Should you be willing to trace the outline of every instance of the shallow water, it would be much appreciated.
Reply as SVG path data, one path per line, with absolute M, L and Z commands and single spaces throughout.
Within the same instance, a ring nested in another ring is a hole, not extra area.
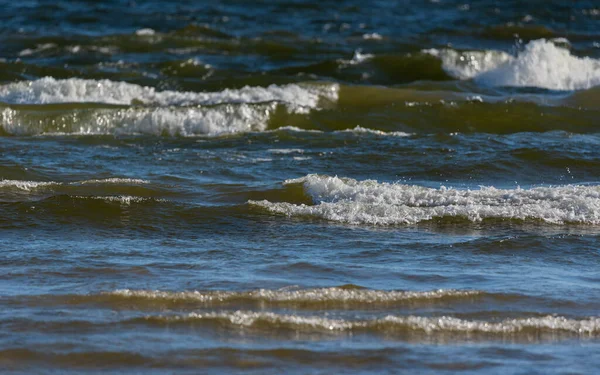
M 225 2 L 35 1 L 3 2 L 0 17 L 0 370 L 11 373 L 403 373 L 593 373 L 600 366 L 599 237 L 600 213 L 600 8 L 595 1 L 466 2 L 449 1 L 313 1 Z

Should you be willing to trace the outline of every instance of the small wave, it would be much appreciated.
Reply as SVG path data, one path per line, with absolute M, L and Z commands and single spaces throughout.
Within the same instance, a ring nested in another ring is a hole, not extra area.
M 123 178 L 108 178 L 106 179 L 95 179 L 87 180 L 79 182 L 79 184 L 101 184 L 99 185 L 106 184 L 121 184 L 134 185 L 149 184 L 150 182 L 146 180 L 141 179 Z
M 60 185 L 60 183 L 54 182 L 31 181 L 13 180 L 0 180 L 0 188 L 10 188 L 22 190 L 26 191 L 30 191 L 39 188 L 52 186 L 56 185 Z
M 139 36 L 151 36 L 156 34 L 156 31 L 150 28 L 144 28 L 136 30 L 135 34 Z
M 93 179 L 76 182 L 64 183 L 53 181 L 33 181 L 11 180 L 0 180 L 0 188 L 10 188 L 28 191 L 38 188 L 43 188 L 65 186 L 90 185 L 136 185 L 149 184 L 149 181 L 140 179 L 124 178 L 109 178 L 105 179 Z
M 356 126 L 355 128 L 336 131 L 333 133 L 340 133 L 369 134 L 381 136 L 402 137 L 409 137 L 415 134 L 398 131 L 387 132 L 379 130 L 372 129 L 366 128 L 360 126 Z
M 136 196 L 120 195 L 116 196 L 110 195 L 112 196 L 77 196 L 71 197 L 77 199 L 86 199 L 101 200 L 107 202 L 112 202 L 119 203 L 125 205 L 131 205 L 132 203 L 155 202 L 168 202 L 164 199 L 159 199 L 152 197 L 142 197 Z
M 452 76 L 459 79 L 473 79 L 487 85 L 497 86 L 536 87 L 554 90 L 575 90 L 588 89 L 595 86 L 600 85 L 600 60 L 587 57 L 580 58 L 572 55 L 569 50 L 558 46 L 551 41 L 544 39 L 530 41 L 516 57 L 500 51 L 475 51 L 459 52 L 448 49 L 441 50 L 431 49 L 424 52 L 440 58 L 445 71 Z
M 365 134 L 381 136 L 400 137 L 407 137 L 415 135 L 414 133 L 410 133 L 398 131 L 392 131 L 388 132 L 380 130 L 367 128 L 358 125 L 353 128 L 350 128 L 342 130 L 335 130 L 330 133 L 337 134 Z M 322 130 L 308 129 L 304 129 L 292 126 L 284 126 L 273 130 L 269 130 L 268 132 L 278 132 L 283 131 L 299 133 L 317 133 L 321 134 L 326 133 Z
M 600 186 L 576 186 L 540 187 L 529 189 L 497 189 L 493 187 L 483 187 L 478 190 L 461 190 L 443 187 L 439 189 L 400 184 L 380 183 L 371 180 L 359 181 L 353 179 L 313 175 L 309 175 L 300 179 L 288 180 L 284 184 L 302 184 L 305 193 L 311 197 L 315 205 L 295 204 L 285 202 L 249 201 L 251 205 L 261 207 L 275 213 L 291 216 L 302 216 L 315 217 L 333 221 L 354 224 L 390 225 L 401 224 L 413 224 L 438 218 L 460 218 L 475 222 L 491 219 L 534 220 L 555 224 L 575 223 L 590 224 L 600 224 Z
M 293 84 L 283 86 L 271 85 L 267 87 L 245 87 L 237 90 L 227 89 L 217 92 L 194 92 L 158 91 L 152 87 L 145 87 L 130 83 L 107 80 L 92 80 L 75 78 L 63 79 L 57 79 L 46 77 L 33 81 L 19 82 L 0 86 L 0 101 L 13 104 L 83 103 L 84 102 L 113 104 L 118 105 L 129 105 L 136 102 L 148 104 L 171 105 L 212 105 L 228 103 L 249 103 L 280 102 L 288 104 L 295 109 L 303 108 L 317 108 L 321 98 L 333 101 L 337 100 L 338 86 L 334 84 L 313 86 Z
M 235 326 L 245 327 L 262 326 L 271 327 L 275 326 L 298 330 L 307 330 L 377 332 L 389 335 L 396 334 L 423 333 L 430 335 L 447 333 L 472 334 L 510 335 L 537 333 L 569 334 L 575 336 L 597 337 L 600 333 L 600 318 L 594 317 L 579 320 L 558 316 L 552 316 L 510 319 L 497 322 L 489 321 L 465 320 L 448 316 L 434 317 L 389 315 L 381 318 L 362 320 L 333 319 L 315 316 L 304 316 L 266 312 L 237 311 L 233 312 L 223 312 L 191 313 L 183 315 L 146 316 L 146 321 L 166 322 L 215 321 Z
M 406 301 L 429 300 L 440 300 L 450 298 L 467 298 L 479 296 L 486 293 L 473 290 L 455 290 L 411 291 L 389 291 L 364 289 L 356 287 L 352 288 L 344 287 L 327 288 L 299 290 L 273 290 L 263 289 L 245 292 L 231 292 L 225 291 L 203 292 L 198 291 L 184 292 L 150 291 L 125 289 L 107 293 L 104 295 L 125 298 L 137 298 L 151 300 L 198 302 L 202 303 L 211 302 L 233 302 L 238 301 L 280 303 L 341 304 L 345 303 L 362 304 L 388 304 Z
M 107 202 L 116 202 L 127 205 L 144 202 L 163 202 L 163 200 L 153 197 L 161 191 L 159 187 L 147 187 L 141 185 L 150 185 L 149 181 L 139 179 L 121 178 L 107 178 L 109 179 L 88 180 L 77 182 L 61 182 L 51 181 L 47 182 L 11 180 L 0 180 L 0 201 L 26 201 L 44 199 L 50 197 L 67 197 L 71 200 L 101 200 Z

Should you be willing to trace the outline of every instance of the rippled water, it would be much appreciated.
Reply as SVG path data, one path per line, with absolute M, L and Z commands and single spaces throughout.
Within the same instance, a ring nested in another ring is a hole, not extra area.
M 598 250 L 600 211 L 600 5 L 595 1 L 377 1 L 294 1 L 146 2 L 114 1 L 0 1 L 0 264 L 0 371 L 11 373 L 412 373 L 594 373 L 600 365 L 600 254 Z

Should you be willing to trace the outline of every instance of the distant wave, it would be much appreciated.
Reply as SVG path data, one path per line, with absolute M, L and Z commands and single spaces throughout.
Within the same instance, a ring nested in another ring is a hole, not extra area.
M 285 202 L 249 201 L 251 205 L 263 208 L 271 212 L 289 216 L 314 217 L 343 223 L 381 225 L 413 224 L 434 219 L 447 219 L 456 218 L 475 222 L 490 219 L 533 220 L 555 224 L 575 223 L 590 224 L 600 224 L 600 186 L 570 186 L 540 187 L 529 189 L 497 189 L 493 187 L 483 187 L 478 190 L 460 190 L 449 188 L 434 189 L 418 186 L 400 184 L 380 183 L 376 181 L 358 181 L 353 179 L 313 175 L 309 175 L 300 179 L 288 180 L 284 184 L 301 184 L 306 194 L 312 198 L 314 205 L 294 204 Z

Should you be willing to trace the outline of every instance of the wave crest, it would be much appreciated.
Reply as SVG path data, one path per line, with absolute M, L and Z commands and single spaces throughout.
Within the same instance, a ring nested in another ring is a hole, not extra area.
M 582 58 L 572 55 L 568 49 L 558 46 L 551 41 L 544 39 L 530 41 L 516 57 L 500 51 L 472 51 L 460 52 L 448 49 L 440 50 L 432 49 L 423 51 L 441 59 L 443 69 L 452 76 L 459 79 L 474 79 L 483 84 L 495 86 L 534 87 L 555 90 L 581 90 L 600 85 L 600 60 L 587 57 Z
M 438 300 L 448 298 L 476 297 L 484 293 L 473 290 L 437 290 L 420 292 L 416 291 L 389 291 L 342 287 L 299 290 L 273 290 L 263 289 L 245 292 L 231 292 L 225 291 L 203 292 L 198 291 L 180 292 L 133 290 L 125 289 L 107 293 L 105 295 L 114 297 L 127 298 L 135 298 L 158 301 L 174 301 L 207 303 L 214 302 L 233 302 L 237 301 L 281 303 L 316 303 L 320 304 L 331 303 L 384 304 L 420 300 Z
M 292 84 L 282 86 L 272 85 L 265 87 L 251 87 L 247 86 L 240 89 L 227 89 L 217 92 L 196 92 L 158 91 L 152 87 L 141 86 L 130 83 L 107 80 L 94 80 L 74 78 L 64 79 L 55 79 L 50 76 L 33 81 L 19 82 L 0 86 L 0 101 L 7 103 L 18 104 L 80 103 L 85 102 L 102 103 L 120 105 L 129 105 L 136 102 L 166 106 L 199 105 L 213 105 L 227 103 L 259 103 L 275 101 L 289 104 L 295 107 L 303 107 L 316 108 L 321 97 L 332 101 L 337 100 L 338 86 L 334 84 L 313 86 Z
M 448 333 L 469 334 L 511 335 L 535 333 L 565 334 L 577 336 L 588 336 L 595 337 L 600 334 L 600 318 L 594 317 L 579 320 L 558 316 L 551 316 L 509 319 L 497 322 L 489 321 L 466 320 L 448 316 L 435 317 L 386 315 L 386 317 L 363 320 L 334 319 L 315 316 L 305 316 L 267 312 L 235 311 L 233 312 L 215 312 L 199 313 L 193 312 L 185 315 L 147 316 L 146 321 L 163 322 L 173 322 L 214 321 L 224 324 L 241 327 L 281 327 L 298 330 L 350 331 L 384 333 L 388 335 L 398 334 L 421 333 L 429 335 Z
M 600 186 L 574 186 L 540 187 L 529 189 L 499 189 L 492 187 L 483 187 L 478 190 L 461 190 L 443 187 L 439 189 L 400 184 L 380 183 L 371 180 L 359 181 L 353 179 L 314 175 L 309 175 L 303 178 L 285 181 L 285 184 L 302 184 L 304 190 L 312 199 L 315 205 L 293 204 L 285 202 L 249 201 L 251 205 L 262 207 L 272 212 L 292 216 L 310 216 L 343 223 L 380 225 L 413 224 L 438 218 L 460 218 L 475 222 L 490 219 L 536 220 L 554 224 L 576 223 L 593 224 L 600 224 Z

